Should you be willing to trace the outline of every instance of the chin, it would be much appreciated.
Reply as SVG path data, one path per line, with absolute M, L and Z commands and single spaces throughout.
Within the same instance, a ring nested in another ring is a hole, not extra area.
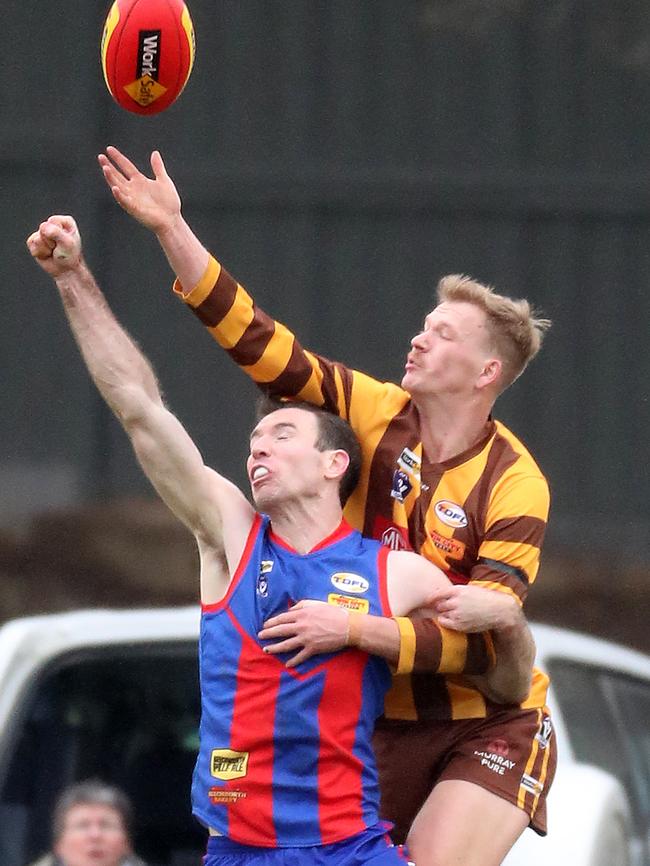
M 253 503 L 257 511 L 264 511 L 267 501 L 271 498 L 265 496 L 263 492 L 257 494 L 253 493 L 252 495 Z
M 278 502 L 281 498 L 278 494 L 277 490 L 261 488 L 259 491 L 251 493 L 256 510 L 263 512 L 267 511 L 271 507 L 278 504 Z
M 407 372 L 403 377 L 401 381 L 401 387 L 411 395 L 414 395 L 418 389 L 417 382 L 412 379 Z

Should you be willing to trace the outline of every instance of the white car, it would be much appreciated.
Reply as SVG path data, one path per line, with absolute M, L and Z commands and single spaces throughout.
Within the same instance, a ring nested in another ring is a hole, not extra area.
M 551 675 L 549 702 L 558 740 L 559 761 L 556 777 L 548 799 L 549 836 L 542 838 L 527 829 L 503 863 L 509 866 L 646 866 L 650 865 L 650 656 L 604 641 L 566 630 L 534 624 L 533 629 L 537 647 L 537 664 Z
M 191 818 L 189 804 L 190 779 L 196 751 L 199 704 L 196 655 L 199 609 L 189 608 L 118 611 L 94 610 L 13 620 L 0 628 L 0 866 L 26 866 L 49 847 L 49 828 L 53 803 L 60 789 L 75 780 L 97 777 L 124 787 L 135 803 L 135 848 L 153 866 L 196 866 L 205 848 L 205 834 Z M 550 672 L 553 682 L 550 701 L 561 753 L 556 780 L 549 798 L 549 835 L 543 840 L 528 829 L 504 862 L 513 866 L 650 866 L 648 835 L 650 808 L 650 657 L 605 642 L 555 628 L 534 625 L 539 665 Z

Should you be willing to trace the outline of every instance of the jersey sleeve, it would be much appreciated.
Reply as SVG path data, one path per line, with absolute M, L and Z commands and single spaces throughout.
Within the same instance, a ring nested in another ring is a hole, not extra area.
M 479 549 L 477 561 L 471 571 L 470 582 L 480 586 L 506 592 L 512 595 L 523 604 L 528 592 L 538 573 L 541 549 L 546 529 L 550 502 L 548 484 L 541 474 L 526 475 L 515 472 L 503 478 L 494 489 L 488 509 L 485 534 Z
M 273 397 L 303 400 L 324 408 L 352 422 L 351 413 L 352 393 L 356 392 L 355 402 L 373 405 L 390 389 L 401 390 L 329 360 L 302 347 L 295 335 L 284 325 L 274 320 L 259 308 L 247 291 L 211 256 L 206 270 L 198 284 L 186 292 L 177 280 L 174 284 L 174 291 L 193 311 L 219 345 L 224 348 L 235 363 L 266 393 Z
M 468 634 L 441 627 L 433 618 L 423 617 L 394 617 L 400 631 L 400 653 L 395 674 L 406 674 L 416 672 L 425 672 L 447 674 L 483 674 L 493 667 L 496 659 L 493 643 L 489 632 Z

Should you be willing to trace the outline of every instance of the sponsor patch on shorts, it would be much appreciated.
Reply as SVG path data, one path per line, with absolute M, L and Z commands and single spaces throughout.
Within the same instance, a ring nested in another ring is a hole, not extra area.
M 527 774 L 523 774 L 520 785 L 525 790 L 537 796 L 537 795 L 541 794 L 544 789 L 544 784 L 539 780 Z
M 485 750 L 474 750 L 474 756 L 480 759 L 480 765 L 485 768 L 494 773 L 502 776 L 514 769 L 517 763 L 508 757 L 509 749 L 508 744 L 502 740 L 498 740 L 488 744 Z

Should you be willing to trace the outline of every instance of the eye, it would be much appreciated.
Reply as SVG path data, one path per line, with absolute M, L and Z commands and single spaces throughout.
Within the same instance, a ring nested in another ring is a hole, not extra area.
M 445 324 L 441 323 L 434 329 L 437 336 L 444 340 L 453 340 L 454 336 L 453 332 L 448 328 Z

